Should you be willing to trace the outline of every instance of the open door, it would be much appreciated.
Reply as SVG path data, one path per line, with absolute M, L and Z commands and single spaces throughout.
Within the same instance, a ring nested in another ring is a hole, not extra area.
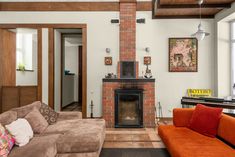
M 0 111 L 2 111 L 1 101 L 2 103 L 1 96 L 1 87 L 4 86 L 15 86 L 16 82 L 16 33 L 14 32 L 12 32 L 6 29 L 0 29 Z

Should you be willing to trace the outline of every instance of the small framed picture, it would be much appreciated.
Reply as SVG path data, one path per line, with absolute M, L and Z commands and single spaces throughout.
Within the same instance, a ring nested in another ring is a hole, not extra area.
M 105 65 L 112 65 L 112 57 L 105 57 Z
M 144 65 L 151 65 L 151 57 L 149 56 L 145 56 L 144 59 Z

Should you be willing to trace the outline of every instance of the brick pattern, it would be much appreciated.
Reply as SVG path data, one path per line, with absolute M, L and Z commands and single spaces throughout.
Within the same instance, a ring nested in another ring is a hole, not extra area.
M 120 3 L 120 61 L 135 61 L 136 57 L 136 12 L 137 4 L 135 3 Z
M 103 117 L 106 121 L 106 127 L 111 128 L 113 128 L 115 124 L 115 89 L 125 89 L 135 88 L 142 89 L 144 90 L 143 101 L 143 123 L 144 127 L 151 128 L 155 127 L 156 126 L 155 121 L 155 83 L 153 82 L 141 82 L 135 83 L 121 82 L 123 83 L 117 82 L 103 82 L 103 97 L 102 101 L 103 107 Z

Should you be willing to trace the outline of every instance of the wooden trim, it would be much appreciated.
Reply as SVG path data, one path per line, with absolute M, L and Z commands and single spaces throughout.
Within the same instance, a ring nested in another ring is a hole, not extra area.
M 60 28 L 82 28 L 86 27 L 86 24 L 58 24 L 60 23 L 56 24 L 32 24 L 34 23 L 26 24 L 11 24 L 7 23 L 9 24 L 0 24 L 0 28 L 12 29 L 19 28 L 36 28 L 34 29 L 43 28 L 55 28 L 53 29 Z
M 115 11 L 119 12 L 120 8 L 119 2 L 17 2 L 11 3 L 13 2 L 0 2 L 0 11 Z M 151 11 L 151 1 L 147 2 L 136 2 L 137 4 L 137 11 Z M 128 1 L 132 1 L 133 3 L 133 0 L 126 0 Z
M 63 81 L 64 69 L 64 65 L 63 67 L 64 59 L 63 61 L 64 55 L 63 56 L 64 52 L 64 47 L 65 43 L 62 32 L 60 35 L 61 46 L 60 44 L 61 48 L 60 52 L 61 54 L 60 53 L 61 57 L 61 61 L 60 59 L 61 62 L 60 65 L 61 63 L 60 70 L 61 73 L 60 78 L 61 76 L 60 84 L 61 88 L 59 89 L 61 90 L 60 93 L 60 111 L 62 111 L 63 107 L 63 103 L 62 105 L 63 101 Z
M 39 27 L 37 32 L 38 40 L 38 60 L 37 65 L 38 63 L 37 70 L 38 68 L 38 73 L 37 78 L 38 76 L 38 82 L 37 80 L 38 84 L 37 83 L 38 87 L 38 100 L 41 101 L 42 101 L 42 29 L 40 28 Z
M 0 5 L 0 11 L 119 11 L 119 2 L 13 2 L 15 3 L 9 2 L 1 2 Z
M 49 28 L 49 32 L 48 37 L 49 41 L 48 46 L 49 44 L 48 49 L 48 104 L 53 110 L 54 108 L 54 30 L 53 28 Z
M 82 88 L 82 112 L 83 118 L 86 118 L 87 116 L 87 28 L 86 24 L 71 24 L 72 28 L 78 28 L 82 29 L 82 40 L 83 50 L 82 67 L 83 68 L 82 71 L 83 75 L 82 80 L 83 87 Z M 52 81 L 51 83 L 51 87 L 53 82 L 53 90 L 50 90 L 49 93 L 49 100 L 51 100 L 52 101 L 50 97 L 53 97 L 53 101 L 54 99 L 54 94 L 52 94 L 52 92 L 54 93 L 54 71 L 52 76 L 50 73 L 49 78 L 49 80 Z M 53 24 L 54 28 L 61 28 L 59 29 L 65 28 L 69 28 L 69 26 L 68 25 L 60 24 L 56 26 L 56 24 Z M 54 62 L 55 61 L 51 61 L 55 59 L 51 57 L 49 59 L 49 69 L 54 68 Z M 53 40 L 53 42 L 51 41 L 48 43 L 54 45 L 54 39 Z M 50 32 L 51 27 L 50 25 L 49 31 L 49 33 L 51 32 L 51 30 Z M 53 66 L 51 63 L 53 62 Z M 47 24 L 49 25 L 51 24 Z M 53 36 L 53 37 L 54 38 L 54 35 Z M 54 33 L 54 30 L 53 32 Z
M 152 2 L 150 1 L 146 2 L 142 1 L 144 2 L 137 2 L 137 11 L 152 11 Z
M 201 17 L 198 15 L 164 15 L 166 16 L 160 15 L 162 16 L 153 15 L 152 19 L 197 19 Z M 202 15 L 201 18 L 204 19 L 211 19 L 215 17 L 215 15 Z
M 83 52 L 82 57 L 82 82 L 83 86 L 82 91 L 82 112 L 83 118 L 86 118 L 87 116 L 87 27 L 83 28 L 82 29 L 82 45 L 83 47 L 82 54 Z
M 162 5 L 161 0 L 158 0 L 157 3 L 157 7 L 160 8 L 197 8 L 199 7 L 196 1 L 195 0 L 195 4 L 183 4 L 177 3 L 171 4 L 163 3 Z M 206 2 L 202 4 L 201 7 L 204 8 L 216 8 L 218 9 L 231 8 L 231 3 L 206 3 Z

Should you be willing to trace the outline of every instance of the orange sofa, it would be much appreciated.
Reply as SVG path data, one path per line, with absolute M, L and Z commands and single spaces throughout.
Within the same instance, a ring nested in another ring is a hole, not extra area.
M 173 125 L 160 125 L 158 129 L 158 133 L 172 157 L 235 157 L 235 118 L 223 114 L 220 120 L 217 134 L 218 138 L 212 138 L 198 133 L 188 128 L 187 127 L 193 113 L 194 109 L 173 109 Z

